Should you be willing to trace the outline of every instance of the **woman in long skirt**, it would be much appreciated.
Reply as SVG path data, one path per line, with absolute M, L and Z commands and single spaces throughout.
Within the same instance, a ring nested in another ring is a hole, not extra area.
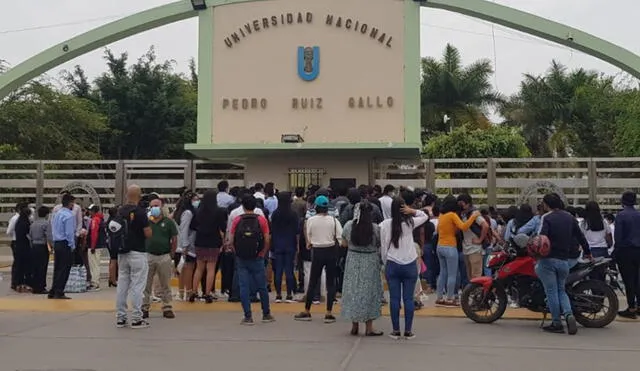
M 359 323 L 363 321 L 366 325 L 365 336 L 382 336 L 382 332 L 373 329 L 373 321 L 381 316 L 381 309 L 383 288 L 380 273 L 381 264 L 379 255 L 380 243 L 379 227 L 372 220 L 372 205 L 366 200 L 356 204 L 354 211 L 354 218 L 346 224 L 343 230 L 343 247 L 348 247 L 348 253 L 346 259 L 343 288 L 342 311 L 342 317 L 352 322 L 351 334 L 355 336 L 359 334 Z

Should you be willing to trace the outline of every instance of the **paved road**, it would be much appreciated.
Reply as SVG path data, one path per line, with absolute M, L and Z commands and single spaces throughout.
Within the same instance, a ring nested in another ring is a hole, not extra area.
M 207 313 L 182 313 L 175 321 L 152 317 L 152 327 L 145 330 L 115 329 L 113 313 L 28 313 L 0 312 L 0 369 L 4 371 L 23 370 L 167 371 L 196 370 L 258 370 L 262 371 L 337 370 L 463 370 L 483 371 L 510 370 L 525 371 L 559 369 L 570 371 L 625 369 L 636 366 L 640 347 L 637 324 L 616 322 L 608 329 L 595 330 L 581 329 L 577 336 L 544 334 L 538 328 L 538 323 L 533 321 L 506 321 L 490 326 L 477 325 L 463 319 L 418 318 L 415 325 L 416 339 L 412 341 L 394 341 L 386 337 L 378 338 L 351 337 L 347 333 L 350 326 L 346 322 L 326 325 L 319 322 L 303 323 L 293 321 L 289 315 L 280 315 L 276 323 L 244 327 L 239 325 L 240 314 L 223 312 Z M 382 330 L 388 330 L 388 318 L 382 318 L 378 324 Z

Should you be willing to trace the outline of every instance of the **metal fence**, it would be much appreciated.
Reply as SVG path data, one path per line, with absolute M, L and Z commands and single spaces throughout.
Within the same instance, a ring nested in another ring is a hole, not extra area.
M 620 194 L 625 190 L 640 190 L 640 158 L 575 158 L 503 159 L 438 159 L 415 162 L 390 161 L 378 162 L 375 166 L 375 182 L 380 185 L 393 184 L 433 190 L 441 197 L 451 194 L 470 193 L 478 205 L 491 205 L 501 208 L 524 202 L 533 202 L 549 191 L 562 193 L 569 205 L 582 205 L 588 200 L 597 200 L 604 210 L 617 210 Z M 212 188 L 221 180 L 228 180 L 231 186 L 245 185 L 245 169 L 243 164 L 216 163 L 199 160 L 99 161 L 0 161 L 0 246 L 8 243 L 5 233 L 7 222 L 17 201 L 27 200 L 34 204 L 53 206 L 63 188 L 73 192 L 83 206 L 98 203 L 105 208 L 121 203 L 127 186 L 134 183 L 139 185 L 146 191 L 155 191 L 168 199 L 170 205 L 177 200 L 180 188 L 185 187 L 202 190 Z
M 596 200 L 603 210 L 618 210 L 620 195 L 626 190 L 640 190 L 640 158 L 528 158 L 524 159 L 510 158 L 488 159 L 442 159 L 424 160 L 418 163 L 404 162 L 386 162 L 377 165 L 376 184 L 390 184 L 426 188 L 443 197 L 449 194 L 470 193 L 478 205 L 491 205 L 501 209 L 517 204 L 534 202 L 550 191 L 563 195 L 567 204 L 575 206 L 583 205 L 589 200 Z

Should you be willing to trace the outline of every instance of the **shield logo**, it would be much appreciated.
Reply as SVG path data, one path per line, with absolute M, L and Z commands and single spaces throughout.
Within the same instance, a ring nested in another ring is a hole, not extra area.
M 318 77 L 319 73 L 319 49 L 318 45 L 313 47 L 298 47 L 298 73 L 301 79 L 305 81 L 313 81 Z

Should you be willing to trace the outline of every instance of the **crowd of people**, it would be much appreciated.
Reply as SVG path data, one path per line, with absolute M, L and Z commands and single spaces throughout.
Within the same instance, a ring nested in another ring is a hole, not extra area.
M 311 307 L 325 301 L 324 323 L 335 323 L 334 304 L 341 299 L 341 317 L 352 323 L 351 335 L 359 335 L 361 322 L 365 325 L 364 336 L 383 336 L 373 325 L 385 303 L 384 281 L 388 287 L 393 339 L 413 339 L 413 311 L 421 309 L 423 295 L 435 293 L 437 307 L 459 307 L 459 292 L 473 278 L 491 274 L 485 261 L 496 246 L 541 234 L 549 238 L 553 254 L 538 262 L 537 270 L 548 296 L 553 323 L 544 330 L 561 332 L 560 310 L 572 331 L 571 309 L 564 306 L 562 277 L 580 258 L 615 256 L 626 288 L 628 307 L 618 315 L 636 319 L 640 282 L 640 213 L 635 209 L 636 195 L 627 191 L 622 198 L 623 210 L 616 215 L 602 214 L 596 202 L 588 202 L 584 209 L 566 207 L 558 195 L 547 195 L 539 206 L 525 204 L 502 211 L 475 208 L 471 195 L 449 196 L 440 200 L 430 192 L 405 188 L 370 186 L 333 190 L 316 186 L 280 193 L 272 183 L 230 188 L 227 181 L 221 181 L 215 189 L 200 193 L 185 189 L 172 211 L 159 194 L 143 195 L 139 186 L 128 187 L 125 204 L 103 215 L 99 207 L 92 205 L 84 213 L 71 194 L 65 193 L 56 208 L 38 207 L 36 219 L 28 204 L 19 203 L 6 231 L 11 237 L 14 256 L 11 287 L 17 291 L 48 295 L 50 299 L 70 299 L 63 293 L 72 263 L 86 265 L 88 290 L 100 289 L 100 251 L 109 251 L 109 286 L 117 286 L 117 327 L 147 328 L 152 300 L 158 298 L 164 318 L 174 318 L 172 300 L 215 302 L 222 299 L 241 303 L 244 325 L 254 324 L 251 302 L 261 302 L 261 322 L 273 322 L 269 292 L 275 291 L 275 303 L 305 302 L 304 310 L 293 317 L 299 321 L 312 321 Z M 54 276 L 50 290 L 45 289 L 50 249 L 54 254 Z M 170 283 L 173 277 L 178 276 L 178 292 L 173 296 Z M 400 327 L 400 307 L 404 308 L 404 328 Z M 219 291 L 215 286 L 218 273 L 222 277 Z M 126 311 L 128 298 L 133 309 L 130 315 Z

